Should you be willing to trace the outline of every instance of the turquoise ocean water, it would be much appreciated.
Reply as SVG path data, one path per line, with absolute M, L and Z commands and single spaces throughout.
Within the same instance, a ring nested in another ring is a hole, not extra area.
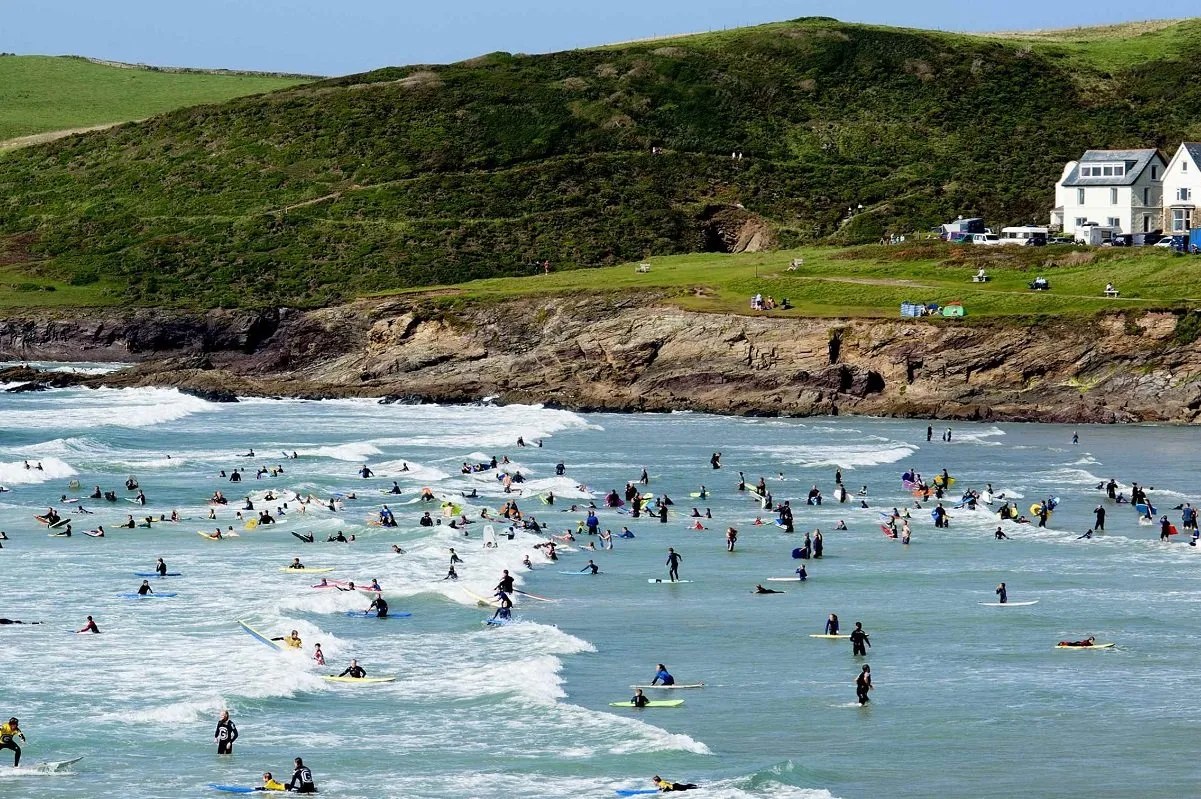
M 1168 546 L 1127 507 L 1108 504 L 1107 534 L 1083 541 L 1103 479 L 1149 484 L 1161 512 L 1198 496 L 1197 431 L 1162 427 L 1082 427 L 1075 447 L 1070 426 L 955 424 L 951 443 L 925 441 L 925 422 L 842 418 L 795 420 L 735 419 L 701 415 L 591 415 L 529 407 L 382 406 L 371 401 L 254 400 L 218 406 L 163 389 L 0 395 L 0 530 L 0 617 L 46 621 L 41 627 L 0 626 L 0 716 L 18 715 L 26 732 L 25 764 L 85 756 L 65 774 L 14 773 L 0 751 L 0 797 L 213 797 L 209 782 L 251 785 L 265 769 L 286 775 L 293 756 L 305 757 L 324 795 L 339 797 L 606 797 L 616 788 L 645 788 L 653 774 L 704 785 L 697 797 L 1182 797 L 1198 791 L 1190 743 L 1201 719 L 1193 687 L 1201 554 L 1179 536 Z M 469 516 L 512 499 L 558 533 L 584 518 L 565 506 L 636 480 L 645 465 L 654 490 L 678 502 L 668 524 L 601 511 L 602 527 L 636 532 L 603 552 L 566 551 L 555 565 L 538 556 L 531 533 L 484 548 L 481 522 L 460 531 L 417 526 L 422 504 L 407 504 L 424 485 L 446 498 L 476 487 Z M 909 466 L 929 476 L 946 467 L 962 487 L 992 486 L 1026 507 L 1047 494 L 1063 500 L 1046 530 L 1007 524 L 1010 541 L 994 541 L 995 515 L 954 510 L 950 529 L 934 530 L 926 509 L 912 510 L 913 542 L 908 548 L 881 535 L 877 511 L 912 502 L 898 476 Z M 266 492 L 357 493 L 338 510 L 290 508 L 274 527 L 246 531 L 232 515 L 247 492 L 259 509 Z M 393 611 L 414 615 L 382 622 L 343 615 L 368 604 L 364 596 L 310 588 L 318 579 L 278 572 L 296 556 L 342 580 L 380 580 Z M 683 707 L 637 711 L 607 707 L 650 678 L 658 661 L 703 690 L 673 692 Z M 557 601 L 518 600 L 516 625 L 489 629 L 472 593 L 487 594 L 506 567 L 519 576 L 520 588 Z M 77 519 L 71 539 L 51 538 L 32 516 L 98 485 L 118 492 L 119 502 L 83 501 L 96 515 Z M 812 579 L 771 597 L 751 594 L 754 585 L 797 568 L 789 552 L 815 527 L 825 535 L 826 557 L 806 564 Z M 735 490 L 738 469 L 796 507 L 796 536 L 753 520 L 772 517 Z M 459 464 L 507 454 L 530 481 L 507 498 L 492 474 L 462 476 Z M 847 628 L 860 619 L 873 637 L 869 658 L 855 659 L 847 642 L 812 639 L 833 611 Z M 125 600 L 160 555 L 184 576 L 154 583 L 177 598 Z M 318 678 L 354 658 L 395 683 L 368 686 L 331 685 Z M 298 629 L 304 653 L 278 654 L 239 630 L 239 618 L 274 636 Z M 233 757 L 215 756 L 212 726 L 227 707 L 242 732 Z M 146 529 L 114 530 L 126 516 L 176 510 L 189 520 Z M 851 490 L 867 485 L 869 508 L 830 502 L 837 465 Z M 878 685 L 868 708 L 856 707 L 852 682 L 865 661 Z M 658 585 L 668 545 L 682 552 L 684 585 Z M 1089 636 L 1119 644 L 1111 651 L 1060 651 L 1056 640 Z M 1000 580 L 1029 607 L 985 608 Z M 393 506 L 401 527 L 385 530 L 365 523 L 384 501 Z M 123 481 L 134 474 L 149 499 L 147 511 L 127 502 Z M 214 543 L 195 532 L 234 524 L 241 537 Z M 707 531 L 687 530 L 687 509 L 712 509 Z M 463 559 L 459 583 L 443 582 L 452 545 Z M 217 489 L 232 499 L 210 524 L 206 499 Z M 219 470 L 250 466 L 240 487 L 219 478 Z M 592 557 L 604 570 L 598 577 L 567 576 Z M 279 464 L 285 475 L 255 480 L 252 467 Z M 820 509 L 803 506 L 814 483 L 827 495 Z M 104 633 L 73 635 L 90 613 Z M 330 666 L 320 670 L 308 655 L 321 642 Z M 358 537 L 353 544 L 323 543 L 337 529 Z M 735 553 L 724 548 L 729 524 L 740 530 Z M 703 483 L 714 493 L 704 504 L 687 496 Z M 98 524 L 110 531 L 102 540 L 78 534 Z M 394 479 L 405 489 L 401 498 L 380 494 Z M 319 543 L 297 542 L 292 531 L 313 531 Z M 552 507 L 536 498 L 549 489 L 560 498 Z M 714 450 L 722 451 L 723 470 L 708 466 Z M 546 446 L 517 448 L 518 435 Z M 365 462 L 377 477 L 356 476 Z

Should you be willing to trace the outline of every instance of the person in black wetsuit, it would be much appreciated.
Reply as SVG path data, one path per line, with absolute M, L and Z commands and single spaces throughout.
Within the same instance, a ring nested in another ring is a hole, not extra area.
M 17 744 L 15 739 L 19 737 L 23 743 L 27 740 L 19 727 L 19 720 L 15 717 L 11 717 L 6 724 L 0 725 L 0 749 L 7 749 L 14 752 L 14 768 L 18 768 L 22 752 L 21 747 Z
M 514 593 L 514 578 L 510 575 L 507 569 L 503 571 L 503 575 L 500 581 L 495 588 L 496 591 L 508 594 Z
M 861 622 L 856 622 L 855 627 L 849 637 L 852 644 L 854 656 L 866 656 L 866 648 L 871 646 L 868 634 L 863 630 Z
M 512 601 L 507 593 L 503 592 L 498 592 L 498 606 L 492 618 L 493 621 L 502 619 L 507 620 L 512 618 L 511 613 L 513 605 Z
M 995 594 L 998 596 L 999 603 L 1003 604 L 1007 603 L 1007 590 L 1006 585 L 1003 581 L 995 590 Z
M 589 572 L 593 575 L 599 574 L 599 566 L 595 564 L 592 560 L 589 560 L 587 565 L 579 571 L 584 572 Z
M 633 706 L 640 708 L 646 707 L 650 700 L 644 694 L 642 689 L 636 689 L 636 692 L 630 701 Z
M 653 782 L 660 792 L 668 792 L 683 791 L 696 789 L 700 786 L 692 783 L 686 783 L 670 782 L 662 779 L 659 775 L 654 775 Z
M 869 697 L 869 693 L 872 688 L 872 682 L 870 670 L 870 666 L 865 664 L 857 678 L 856 683 L 856 692 L 858 701 L 861 706 L 866 704 L 870 701 Z
M 159 557 L 157 561 L 155 568 L 156 573 L 161 577 L 165 577 L 168 573 L 168 569 L 163 558 Z
M 286 786 L 286 790 L 301 793 L 317 793 L 317 789 L 315 785 L 311 771 L 305 766 L 301 758 L 294 758 L 294 771 L 292 776 Z
M 143 580 L 142 585 L 138 588 L 137 593 L 140 596 L 145 596 L 154 594 L 153 590 L 149 584 L 148 580 Z
M 217 744 L 217 754 L 222 755 L 233 754 L 233 745 L 238 737 L 238 731 L 235 724 L 231 721 L 228 710 L 223 710 L 215 730 L 214 737 Z
M 375 598 L 372 601 L 367 611 L 368 612 L 375 610 L 378 618 L 383 619 L 388 617 L 388 604 L 381 594 L 377 594 Z
M 29 624 L 33 625 L 42 624 L 42 622 L 27 622 L 0 617 L 0 625 L 11 625 L 15 624 L 20 625 Z
M 678 569 L 682 558 L 673 548 L 669 547 L 666 564 L 669 568 L 669 577 L 672 582 L 679 581 Z
M 768 589 L 764 587 L 760 584 L 757 584 L 755 590 L 751 593 L 760 594 L 780 594 L 785 592 L 772 589 Z
M 367 676 L 367 672 L 358 663 L 357 659 L 352 659 L 350 665 L 341 673 L 338 676 L 342 677 L 349 676 L 356 679 L 360 679 Z

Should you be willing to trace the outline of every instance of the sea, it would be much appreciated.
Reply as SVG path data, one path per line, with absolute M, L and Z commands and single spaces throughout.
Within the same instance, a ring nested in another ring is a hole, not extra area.
M 652 776 L 698 785 L 697 798 L 882 799 L 889 797 L 1184 797 L 1199 791 L 1192 739 L 1201 725 L 1193 658 L 1201 644 L 1201 554 L 1183 530 L 1166 542 L 1128 506 L 1110 502 L 1098 484 L 1146 485 L 1155 508 L 1180 527 L 1179 504 L 1199 500 L 1198 432 L 1193 428 L 970 423 L 936 423 L 929 442 L 926 421 L 864 418 L 757 419 L 698 414 L 585 414 L 528 405 L 403 405 L 364 400 L 247 399 L 219 405 L 170 390 L 142 388 L 0 393 L 0 581 L 0 616 L 41 625 L 0 625 L 0 721 L 16 715 L 27 737 L 21 770 L 0 750 L 0 797 L 220 797 L 211 784 L 254 787 L 266 770 L 286 780 L 295 756 L 311 768 L 321 795 L 346 798 L 611 797 L 623 789 L 649 790 Z M 580 525 L 583 505 L 638 479 L 645 467 L 650 491 L 675 501 L 666 523 L 607 509 L 597 512 L 615 547 L 580 534 L 550 563 L 535 545 Z M 953 508 L 964 490 L 989 485 L 1029 516 L 1029 506 L 1053 496 L 1059 503 L 1045 528 L 1000 521 L 994 512 Z M 949 528 L 938 529 L 900 480 L 907 470 L 953 475 Z M 647 691 L 655 699 L 684 699 L 678 708 L 614 707 L 651 679 L 659 662 L 695 690 Z M 368 607 L 367 595 L 315 587 L 321 579 L 378 582 L 397 619 L 346 616 Z M 490 627 L 487 598 L 507 568 L 518 580 L 514 623 Z M 848 641 L 813 638 L 831 613 L 871 634 L 867 657 L 854 657 Z M 795 509 L 795 533 L 788 535 L 739 483 L 740 473 Z M 509 500 L 548 529 L 542 536 L 485 519 Z M 159 557 L 182 576 L 150 581 L 173 598 L 127 599 Z M 394 682 L 358 685 L 324 682 L 352 659 Z M 241 733 L 232 756 L 216 755 L 213 727 L 227 708 Z M 911 544 L 885 537 L 879 522 L 895 507 L 911 514 Z M 273 638 L 297 630 L 302 650 L 278 653 L 244 632 L 239 621 Z M 525 479 L 506 492 L 495 471 L 461 472 L 496 457 Z M 59 538 L 33 518 L 52 507 L 71 519 L 74 535 Z M 794 559 L 805 533 L 821 529 L 825 545 L 822 559 Z M 876 684 L 867 707 L 856 703 L 854 680 L 867 663 Z M 1107 650 L 1056 650 L 1057 641 L 1090 637 L 1117 645 Z M 668 546 L 682 554 L 681 584 L 662 583 Z M 123 530 L 121 521 L 174 512 L 184 520 Z M 458 504 L 473 523 L 452 529 L 440 503 Z M 1083 539 L 1099 503 L 1107 509 L 1105 532 Z M 1011 603 L 1037 600 L 1037 605 L 989 606 L 1003 581 Z M 266 507 L 277 522 L 248 529 L 244 521 Z M 399 522 L 395 529 L 372 525 L 385 503 Z M 281 573 L 293 558 L 327 573 Z M 216 542 L 196 534 L 217 527 L 239 534 Z M 144 508 L 123 485 L 132 476 L 148 500 Z M 841 470 L 848 501 L 835 500 L 835 470 Z M 115 502 L 87 498 L 95 486 L 118 495 Z M 793 575 L 803 561 L 807 582 L 766 582 Z M 91 614 L 102 634 L 75 634 Z M 97 364 L 42 364 L 51 368 L 104 370 Z M 820 507 L 805 504 L 814 485 L 824 493 Z M 463 561 L 448 581 L 451 547 Z M 83 758 L 57 771 L 37 764 Z M 326 667 L 311 659 L 316 642 L 325 650 Z M 226 507 L 208 503 L 215 490 L 231 499 Z M 739 531 L 733 553 L 725 545 L 729 526 Z M 247 469 L 241 484 L 220 476 Z M 579 574 L 591 558 L 601 574 Z M 256 510 L 236 516 L 248 495 Z M 417 524 L 427 509 L 440 524 Z M 340 530 L 354 542 L 326 542 Z M 759 583 L 784 593 L 756 595 Z M 102 524 L 105 538 L 82 535 Z

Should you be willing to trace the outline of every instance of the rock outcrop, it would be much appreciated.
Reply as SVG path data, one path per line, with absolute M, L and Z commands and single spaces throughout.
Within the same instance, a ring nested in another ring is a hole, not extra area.
M 242 395 L 325 397 L 376 396 L 395 401 L 473 401 L 490 396 L 506 402 L 544 402 L 575 409 L 661 411 L 682 409 L 744 415 L 866 414 L 940 418 L 1080 422 L 1195 421 L 1201 411 L 1201 345 L 1174 343 L 1175 315 L 1151 312 L 1135 320 L 1124 314 L 1022 326 L 1009 321 L 834 320 L 692 313 L 648 296 L 628 296 L 531 299 L 472 305 L 453 311 L 433 309 L 428 298 L 363 302 L 311 312 L 285 311 L 180 315 L 139 313 L 91 320 L 11 320 L 0 324 L 0 355 L 11 358 L 141 360 L 136 366 L 103 377 L 47 375 L 24 369 L 0 373 L 0 380 L 64 385 L 173 386 L 219 401 Z

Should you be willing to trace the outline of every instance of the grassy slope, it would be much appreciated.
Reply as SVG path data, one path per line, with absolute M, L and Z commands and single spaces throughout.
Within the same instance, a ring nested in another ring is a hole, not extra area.
M 925 242 L 896 247 L 814 248 L 741 255 L 701 254 L 649 259 L 650 273 L 637 273 L 633 264 L 515 278 L 493 278 L 452 286 L 407 289 L 389 293 L 427 296 L 432 303 L 452 306 L 463 300 L 493 302 L 521 297 L 645 290 L 661 294 L 678 307 L 708 312 L 747 313 L 753 294 L 789 299 L 794 311 L 773 311 L 772 316 L 867 317 L 896 318 L 902 301 L 964 304 L 969 318 L 1051 315 L 1089 315 L 1104 310 L 1190 309 L 1201 297 L 1193 275 L 1201 260 L 1155 250 L 1088 250 L 1070 247 L 1032 248 L 975 248 Z M 1052 282 L 1052 292 L 1031 292 L 1026 285 L 1038 274 Z M 1111 281 L 1123 292 L 1119 299 L 1104 298 L 1102 289 Z M 992 279 L 986 284 L 971 283 L 971 278 L 983 266 Z M 787 268 L 794 257 L 804 258 L 804 266 L 791 273 Z
M 105 65 L 74 57 L 0 56 L 0 141 L 47 132 L 141 119 L 186 106 L 224 101 L 240 96 L 266 92 L 295 85 L 304 79 L 297 78 L 196 72 L 166 72 L 142 68 Z
M 1194 109 L 1201 104 L 1200 22 L 1103 33 L 981 37 L 806 20 L 706 35 L 531 57 L 496 54 L 449 66 L 393 68 L 212 106 L 181 110 L 146 122 L 33 148 L 0 159 L 0 261 L 38 277 L 83 285 L 101 279 L 122 287 L 125 301 L 200 305 L 323 304 L 362 292 L 530 273 L 529 262 L 549 258 L 558 269 L 611 264 L 705 249 L 698 220 L 710 205 L 740 203 L 769 222 L 785 246 L 872 240 L 883 231 L 920 229 L 958 213 L 981 213 L 997 224 L 1044 219 L 1063 163 L 1090 146 L 1169 146 L 1201 135 Z M 843 225 L 844 208 L 859 203 L 868 210 Z M 746 152 L 745 161 L 731 162 L 732 149 Z

